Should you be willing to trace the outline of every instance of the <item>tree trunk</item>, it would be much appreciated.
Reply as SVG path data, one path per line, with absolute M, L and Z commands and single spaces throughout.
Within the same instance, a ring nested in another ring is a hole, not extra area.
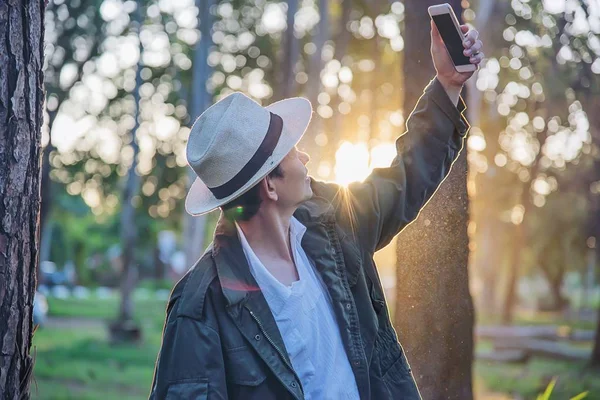
M 452 171 L 416 220 L 399 235 L 398 244 L 395 326 L 400 340 L 404 346 L 416 380 L 424 399 L 454 399 L 467 400 L 473 398 L 472 389 L 473 334 L 474 314 L 473 305 L 469 290 L 468 265 L 469 256 L 467 226 L 469 220 L 467 188 L 467 171 L 466 148 L 453 165 Z M 409 115 L 426 85 L 435 74 L 430 53 L 430 39 L 429 24 L 428 7 L 439 1 L 405 1 L 406 12 L 404 34 L 406 44 L 404 58 L 404 76 L 405 88 L 404 115 Z M 449 1 L 459 18 L 461 14 L 460 1 Z
M 132 294 L 137 281 L 137 269 L 135 261 L 135 248 L 137 240 L 137 228 L 135 216 L 136 208 L 133 203 L 133 198 L 140 193 L 140 178 L 136 171 L 139 148 L 136 136 L 140 123 L 139 119 L 140 95 L 139 90 L 143 82 L 141 76 L 143 47 L 140 40 L 140 58 L 138 62 L 136 73 L 136 84 L 134 90 L 135 109 L 134 114 L 135 123 L 131 133 L 131 144 L 133 152 L 132 164 L 129 168 L 122 199 L 121 228 L 122 257 L 123 267 L 120 286 L 121 294 L 121 300 L 119 318 L 116 325 L 117 330 L 122 330 L 112 333 L 123 334 L 118 339 L 130 340 L 138 338 L 136 333 L 131 337 L 123 330 L 126 326 L 130 326 L 133 316 L 133 303 Z M 135 14 L 138 37 L 141 32 L 143 17 L 143 7 L 142 2 L 138 0 Z
M 41 128 L 43 121 L 42 108 L 44 96 L 43 89 L 43 40 L 44 2 L 29 0 L 0 1 L 0 99 L 0 322 L 0 397 L 8 399 L 29 399 L 29 382 L 33 366 L 30 350 L 33 333 L 32 310 L 36 284 L 36 271 L 39 255 L 40 176 L 41 160 Z
M 191 106 L 190 114 L 194 121 L 205 110 L 212 104 L 212 95 L 207 91 L 206 84 L 212 73 L 212 69 L 207 62 L 209 52 L 212 45 L 211 29 L 213 24 L 213 19 L 209 11 L 214 0 L 198 0 L 197 4 L 199 15 L 201 37 L 195 48 L 193 68 L 192 91 L 190 104 Z M 196 260 L 200 258 L 205 249 L 204 236 L 207 218 L 206 215 L 194 217 L 184 212 L 184 229 L 186 241 L 184 245 L 187 266 L 191 266 Z M 188 191 L 197 176 L 191 168 L 188 171 Z
M 509 267 L 509 277 L 507 290 L 503 305 L 502 318 L 503 323 L 508 324 L 512 323 L 514 308 L 516 301 L 516 286 L 518 279 L 522 252 L 525 248 L 525 243 L 527 236 L 525 231 L 526 227 L 525 222 L 528 218 L 533 206 L 530 191 L 530 182 L 534 181 L 541 168 L 540 162 L 543 154 L 541 148 L 537 154 L 530 170 L 530 179 L 522 185 L 521 197 L 519 202 L 523 207 L 523 215 L 522 220 L 515 228 L 512 250 L 513 250 Z M 545 143 L 548 131 L 544 130 L 538 134 L 538 140 L 541 144 Z M 535 108 L 528 110 L 530 115 L 534 115 L 539 103 L 531 101 L 528 106 Z
M 497 310 L 497 305 L 496 301 L 497 295 L 497 282 L 498 272 L 497 274 L 498 259 L 497 255 L 498 251 L 498 238 L 501 233 L 497 223 L 490 216 L 488 221 L 483 221 L 482 233 L 478 236 L 479 240 L 478 252 L 480 261 L 478 267 L 481 278 L 483 288 L 479 297 L 478 308 L 479 312 L 483 312 L 487 315 L 495 315 Z
M 594 345 L 592 353 L 590 360 L 590 364 L 591 366 L 596 368 L 600 368 L 600 309 L 599 309 L 595 336 Z
M 341 98 L 337 92 L 331 93 L 330 107 L 333 109 L 333 117 L 327 120 L 326 127 L 328 143 L 323 150 L 319 161 L 329 163 L 333 173 L 335 162 L 335 154 L 339 146 L 343 134 L 344 116 L 339 110 L 339 106 L 341 102 Z M 352 9 L 352 0 L 342 0 L 342 8 L 340 18 L 337 24 L 337 31 L 333 40 L 335 47 L 334 58 L 341 63 L 348 50 L 348 46 L 352 37 L 351 32 L 347 26 L 350 20 L 350 16 Z M 330 175 L 328 179 L 334 178 Z
M 560 277 L 555 277 L 550 283 L 550 291 L 552 298 L 552 302 L 551 307 L 553 311 L 558 311 L 562 310 L 566 303 L 566 299 L 563 296 L 561 292 L 562 284 L 563 282 L 562 273 Z
M 600 158 L 597 154 L 590 172 L 590 175 L 587 180 L 586 193 L 590 207 L 587 229 L 586 228 L 590 240 L 592 241 L 590 251 L 596 253 L 590 258 L 591 268 L 596 272 L 600 262 L 600 193 L 594 193 L 591 189 L 591 184 L 600 181 Z M 600 113 L 597 112 L 600 106 L 600 96 L 590 90 L 584 95 L 578 96 L 586 113 L 589 120 L 591 138 L 593 147 L 596 151 L 600 151 Z M 593 350 L 590 360 L 591 365 L 600 369 L 600 307 L 598 311 L 597 325 Z
M 166 274 L 165 271 L 165 264 L 161 258 L 160 255 L 160 251 L 158 247 L 159 246 L 156 246 L 153 251 L 154 270 L 154 274 L 155 278 L 157 281 L 165 279 Z
M 549 247 L 555 244 L 551 242 L 547 248 L 540 250 L 541 253 L 538 259 L 540 268 L 547 281 L 550 291 L 551 300 L 549 304 L 544 304 L 543 311 L 559 311 L 566 305 L 567 301 L 563 296 L 561 292 L 566 265 L 569 261 L 567 256 L 564 257 L 564 262 L 557 266 L 553 264 L 551 249 Z
M 523 240 L 524 240 L 523 227 L 523 221 L 521 223 L 515 226 L 513 234 L 512 250 L 510 262 L 509 266 L 507 286 L 504 298 L 502 313 L 502 323 L 506 325 L 511 324 L 513 320 L 513 313 L 516 302 L 516 285 L 518 278 L 519 265 L 521 258 L 522 251 L 524 247 Z
M 329 29 L 328 0 L 319 0 L 319 15 L 320 19 L 316 27 L 316 33 L 313 37 L 313 41 L 316 47 L 315 51 L 310 57 L 308 72 L 309 76 L 308 80 L 306 94 L 314 109 L 318 108 L 318 97 L 322 87 L 320 75 L 323 67 L 322 51 L 325 43 L 329 37 Z M 315 116 L 309 125 L 307 133 L 303 136 L 302 144 L 306 152 L 316 159 L 321 159 L 320 154 L 322 148 L 317 146 L 315 139 L 318 134 L 321 133 L 325 124 L 323 120 L 319 115 L 315 114 Z
M 289 0 L 286 2 L 288 7 L 287 14 L 287 28 L 284 34 L 283 48 L 281 49 L 282 57 L 282 66 L 280 74 L 280 81 L 278 87 L 279 94 L 276 96 L 276 100 L 279 100 L 293 96 L 295 93 L 296 84 L 294 68 L 298 59 L 299 51 L 299 43 L 294 34 L 294 27 L 295 15 L 298 10 L 298 0 Z
M 588 228 L 589 236 L 594 238 L 592 251 L 595 251 L 594 262 L 596 270 L 600 261 L 600 194 L 594 193 L 588 189 L 587 193 L 591 205 L 591 209 Z M 600 113 L 597 112 L 600 101 L 599 96 L 587 95 L 584 106 L 590 120 L 590 125 L 592 136 L 592 141 L 595 147 L 600 151 Z M 596 335 L 591 358 L 591 365 L 600 368 L 600 307 L 598 313 Z M 592 171 L 591 181 L 600 181 L 600 157 L 597 156 Z

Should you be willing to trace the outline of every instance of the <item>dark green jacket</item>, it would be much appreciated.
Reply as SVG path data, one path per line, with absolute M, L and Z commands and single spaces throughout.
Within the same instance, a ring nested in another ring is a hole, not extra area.
M 420 399 L 408 362 L 390 321 L 382 287 L 373 259 L 374 253 L 389 243 L 396 234 L 414 219 L 447 174 L 461 149 L 468 126 L 462 114 L 465 108 L 461 99 L 458 108 L 453 105 L 439 81 L 434 79 L 428 86 L 407 122 L 408 131 L 395 142 L 398 154 L 390 167 L 377 169 L 362 183 L 355 183 L 344 189 L 334 184 L 311 180 L 314 197 L 299 207 L 294 215 L 307 229 L 301 245 L 315 265 L 328 289 L 345 348 L 355 376 L 361 399 Z M 215 239 L 204 255 L 174 288 L 168 305 L 162 345 L 157 362 L 150 399 L 303 399 L 303 389 L 290 361 L 278 328 L 267 303 L 251 273 L 234 227 L 222 218 L 215 233 Z

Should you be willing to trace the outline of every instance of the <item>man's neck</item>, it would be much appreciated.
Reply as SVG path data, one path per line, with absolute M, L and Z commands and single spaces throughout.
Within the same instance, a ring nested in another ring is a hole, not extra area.
M 278 259 L 286 261 L 293 262 L 293 258 L 290 243 L 290 227 L 292 212 L 283 213 L 270 209 L 261 209 L 257 214 L 248 221 L 240 221 L 238 224 L 242 230 L 247 241 L 259 258 L 262 258 L 261 255 L 270 259 Z

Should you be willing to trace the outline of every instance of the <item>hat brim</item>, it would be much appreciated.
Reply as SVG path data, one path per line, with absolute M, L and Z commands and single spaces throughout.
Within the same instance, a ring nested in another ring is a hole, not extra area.
M 312 114 L 312 108 L 310 102 L 304 98 L 297 97 L 281 100 L 264 108 L 280 116 L 283 121 L 283 128 L 279 141 L 272 154 L 254 176 L 240 189 L 228 197 L 221 199 L 216 198 L 202 180 L 196 178 L 187 194 L 185 202 L 185 209 L 190 215 L 199 216 L 210 212 L 221 206 L 226 204 L 248 191 L 280 164 L 284 157 L 290 152 L 303 136 L 309 124 Z

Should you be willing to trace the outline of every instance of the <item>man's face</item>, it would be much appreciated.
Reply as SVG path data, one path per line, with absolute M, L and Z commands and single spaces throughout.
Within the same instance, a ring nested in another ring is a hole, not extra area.
M 307 175 L 308 171 L 306 165 L 310 158 L 307 154 L 298 150 L 295 146 L 286 156 L 280 164 L 280 165 L 284 177 L 275 177 L 272 182 L 275 185 L 278 198 L 277 203 L 284 208 L 294 207 L 311 198 L 313 194 L 310 185 L 310 180 Z

